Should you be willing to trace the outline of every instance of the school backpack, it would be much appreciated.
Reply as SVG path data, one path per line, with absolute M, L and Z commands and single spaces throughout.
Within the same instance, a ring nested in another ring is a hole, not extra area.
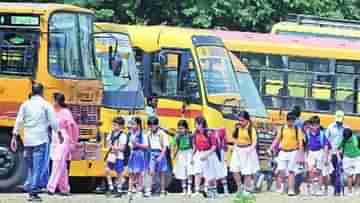
M 222 161 L 221 156 L 221 151 L 220 147 L 221 147 L 219 143 L 219 138 L 216 134 L 216 141 L 215 147 L 216 146 L 215 152 L 219 161 L 221 162 Z M 219 132 L 215 131 L 217 130 L 207 130 L 207 137 L 206 135 L 210 148 L 212 145 L 211 140 L 211 136 L 215 136 L 214 134 Z
M 295 126 L 296 132 L 295 130 L 295 135 L 297 143 L 300 144 L 298 142 L 298 138 L 299 130 L 302 130 L 300 128 L 296 127 Z M 283 138 L 283 134 L 284 126 L 282 126 L 280 130 L 280 144 L 282 142 Z
M 326 144 L 326 136 L 324 131 L 322 130 L 320 130 L 320 142 L 321 148 L 324 148 Z M 308 145 L 311 143 L 309 141 L 311 137 L 310 138 L 311 134 L 310 136 L 310 132 L 309 130 L 306 132 L 305 141 L 304 147 L 305 145 L 308 149 Z
M 131 151 L 129 144 L 130 138 L 130 133 L 127 133 L 126 136 L 126 143 L 125 148 L 123 153 L 124 155 L 124 165 L 127 166 L 128 164 L 129 159 Z

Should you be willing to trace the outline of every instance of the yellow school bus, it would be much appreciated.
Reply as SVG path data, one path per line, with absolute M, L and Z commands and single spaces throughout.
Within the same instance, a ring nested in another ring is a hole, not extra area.
M 127 26 L 136 52 L 137 60 L 141 62 L 139 67 L 142 75 L 145 97 L 155 95 L 158 99 L 157 113 L 160 118 L 161 125 L 168 129 L 174 129 L 178 120 L 182 118 L 188 121 L 191 129 L 194 129 L 194 118 L 202 114 L 208 121 L 209 128 L 225 128 L 229 144 L 232 144 L 232 134 L 237 119 L 236 115 L 239 110 L 248 110 L 259 130 L 258 136 L 271 139 L 273 127 L 268 121 L 265 107 L 246 68 L 241 69 L 244 77 L 237 79 L 234 70 L 234 64 L 231 58 L 231 53 L 227 51 L 221 39 L 209 31 L 161 26 Z M 231 149 L 227 155 L 227 160 L 230 160 Z M 261 149 L 263 157 L 265 151 Z
M 96 23 L 95 27 L 97 39 L 96 42 L 96 56 L 99 68 L 101 72 L 101 77 L 104 87 L 101 114 L 101 121 L 102 125 L 100 129 L 103 134 L 107 134 L 111 129 L 112 119 L 116 116 L 122 115 L 125 118 L 130 115 L 136 115 L 141 117 L 145 116 L 145 100 L 140 79 L 139 78 L 139 72 L 136 65 L 135 54 L 133 51 L 131 41 L 126 28 L 119 28 L 118 25 L 110 23 Z M 113 58 L 113 60 L 117 60 L 121 65 L 117 76 L 113 72 L 109 63 L 109 57 Z M 112 49 L 110 56 L 109 54 L 109 49 Z
M 359 115 L 360 109 L 358 67 L 360 63 L 359 51 L 360 43 L 346 43 L 342 40 L 280 36 L 271 34 L 250 33 L 226 31 L 216 31 L 217 34 L 223 38 L 226 45 L 249 69 L 266 106 L 270 113 L 270 119 L 274 121 L 283 121 L 286 111 L 290 110 L 296 105 L 300 106 L 303 111 L 303 119 L 306 119 L 313 115 L 320 115 L 322 126 L 327 127 L 334 119 L 334 112 L 337 110 L 342 110 L 346 113 L 345 122 L 358 132 L 360 128 L 358 124 L 360 121 Z
M 0 153 L 1 160 L 0 167 L 0 190 L 12 189 L 16 185 L 21 183 L 26 175 L 25 165 L 21 151 L 14 153 L 10 152 L 8 147 L 17 112 L 21 103 L 28 99 L 30 93 L 32 81 L 36 81 L 44 84 L 44 97 L 52 103 L 54 92 L 63 92 L 75 119 L 80 127 L 80 141 L 78 151 L 82 154 L 78 161 L 71 162 L 70 176 L 81 176 L 86 177 L 94 175 L 94 166 L 90 160 L 94 158 L 96 151 L 96 144 L 91 141 L 96 137 L 102 94 L 102 85 L 98 78 L 100 76 L 95 66 L 94 60 L 93 25 L 94 15 L 92 11 L 69 5 L 50 4 L 14 3 L 0 3 L 0 33 L 1 37 L 0 54 Z
M 234 64 L 240 67 L 244 77 L 237 81 L 230 57 L 231 53 L 227 51 L 219 38 L 207 31 L 186 29 L 163 26 L 131 26 L 101 23 L 96 25 L 106 32 L 127 32 L 136 53 L 136 66 L 145 98 L 156 95 L 158 102 L 156 114 L 160 117 L 160 126 L 171 131 L 175 131 L 178 119 L 186 119 L 189 123 L 191 128 L 194 129 L 194 118 L 202 114 L 208 121 L 210 128 L 226 128 L 229 142 L 236 120 L 236 112 L 242 109 L 248 110 L 256 119 L 258 125 L 264 124 L 267 113 L 249 73 L 241 62 Z M 102 115 L 106 114 L 110 117 L 117 115 L 115 111 L 108 109 Z M 108 123 L 104 128 L 105 132 L 111 123 Z M 136 114 L 144 114 L 140 109 Z
M 182 118 L 188 120 L 191 129 L 194 129 L 194 117 L 201 115 L 207 119 L 210 128 L 224 128 L 225 126 L 229 142 L 236 120 L 235 116 L 238 111 L 243 109 L 249 111 L 252 116 L 259 118 L 266 118 L 267 114 L 260 97 L 248 97 L 245 85 L 240 85 L 236 77 L 233 65 L 229 53 L 226 49 L 221 39 L 208 31 L 186 29 L 164 26 L 126 26 L 128 30 L 136 51 L 137 58 L 141 63 L 140 70 L 142 78 L 145 97 L 155 95 L 158 99 L 157 113 L 160 118 L 161 125 L 165 128 L 170 129 L 175 129 L 178 120 Z M 251 83 L 253 80 L 248 80 L 243 83 Z M 257 106 L 252 104 L 259 102 Z
M 136 65 L 135 56 L 132 47 L 130 38 L 125 28 L 118 28 L 116 24 L 108 23 L 95 23 L 96 49 L 96 57 L 98 68 L 101 73 L 101 80 L 104 87 L 103 91 L 102 106 L 100 112 L 100 121 L 101 125 L 100 130 L 101 150 L 101 158 L 96 161 L 97 172 L 96 176 L 101 177 L 105 176 L 105 165 L 104 158 L 109 149 L 106 142 L 106 137 L 111 130 L 113 117 L 122 116 L 126 121 L 129 116 L 140 116 L 144 122 L 147 119 L 145 111 L 145 100 L 141 84 L 139 78 L 139 73 Z M 113 61 L 119 65 L 117 67 L 113 67 L 108 61 Z M 112 68 L 118 69 L 116 74 L 114 74 L 114 69 Z M 115 25 L 117 29 L 113 29 Z
M 318 37 L 330 39 L 336 39 L 348 41 L 356 40 L 360 40 L 360 21 L 345 20 L 324 18 L 316 16 L 306 15 L 289 15 L 286 21 L 277 23 L 272 27 L 272 33 L 280 35 L 291 36 L 314 37 Z

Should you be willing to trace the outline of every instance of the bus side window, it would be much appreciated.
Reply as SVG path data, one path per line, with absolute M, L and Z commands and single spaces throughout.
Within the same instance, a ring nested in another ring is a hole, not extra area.
M 164 61 L 161 63 L 154 63 L 153 65 L 152 80 L 152 90 L 155 94 L 166 97 L 175 97 L 177 94 L 177 79 L 180 63 L 180 54 L 172 53 L 163 53 L 162 56 Z
M 262 54 L 258 54 L 242 52 L 240 53 L 235 53 L 235 54 L 246 67 L 248 68 L 255 83 L 255 84 L 259 91 L 261 91 L 262 69 L 265 67 L 266 63 L 266 55 Z
M 356 73 L 356 68 L 359 64 L 353 61 L 336 61 L 335 72 L 336 70 L 336 85 L 335 90 L 336 94 L 335 99 L 336 97 L 336 108 L 341 109 L 346 113 L 355 113 L 359 110 L 358 97 L 358 90 L 356 90 L 359 86 L 357 78 Z

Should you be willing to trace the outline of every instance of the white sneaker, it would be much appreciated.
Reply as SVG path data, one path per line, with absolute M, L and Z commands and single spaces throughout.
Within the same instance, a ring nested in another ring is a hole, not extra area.
M 359 188 L 355 188 L 354 191 L 354 195 L 359 196 L 360 194 L 360 189 Z
M 137 192 L 135 196 L 137 198 L 142 198 L 143 197 L 143 193 L 141 192 Z
M 289 190 L 288 195 L 289 196 L 295 196 L 296 194 L 294 190 Z
M 202 196 L 200 192 L 196 192 L 191 195 L 194 197 L 201 197 Z
M 144 197 L 149 198 L 147 197 L 151 197 L 151 191 L 147 191 L 144 193 Z
M 307 184 L 305 184 L 303 188 L 304 194 L 306 196 L 311 196 L 311 185 Z
M 160 194 L 161 199 L 162 198 L 166 197 L 167 193 L 164 191 L 163 190 Z
M 316 192 L 315 193 L 316 196 L 323 196 L 324 194 L 323 189 L 322 191 L 322 186 L 321 188 L 317 188 Z

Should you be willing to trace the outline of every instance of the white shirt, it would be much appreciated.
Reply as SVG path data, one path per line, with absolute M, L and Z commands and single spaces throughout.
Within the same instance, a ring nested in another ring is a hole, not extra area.
M 49 125 L 53 131 L 57 133 L 59 127 L 55 112 L 51 104 L 43 99 L 42 97 L 38 96 L 32 96 L 29 100 L 25 102 L 21 105 L 18 113 L 13 131 L 14 134 L 19 134 L 20 127 L 24 127 L 24 146 L 37 146 L 49 142 Z
M 148 132 L 148 136 L 150 147 L 150 149 L 155 150 L 162 150 L 162 146 L 164 147 L 168 147 L 169 145 L 169 139 L 167 134 L 160 130 L 159 130 L 154 134 L 150 131 Z M 162 138 L 162 141 L 159 139 Z
M 143 133 L 142 137 L 143 136 L 142 140 L 141 140 L 138 142 L 136 143 L 141 144 L 148 145 L 148 138 L 146 133 Z M 131 133 L 130 137 L 130 141 L 129 144 L 130 148 L 133 148 L 132 143 L 133 142 L 135 141 L 138 135 L 136 134 Z
M 339 126 L 338 126 L 335 121 L 334 123 L 330 124 L 326 131 L 326 136 L 330 143 L 332 148 L 332 153 L 335 154 L 337 149 L 341 143 L 343 139 L 343 132 L 344 128 L 348 128 L 349 127 L 345 125 Z
M 114 145 L 112 145 L 111 140 L 111 134 L 113 133 L 109 133 L 106 140 L 107 140 L 107 143 L 110 149 L 111 146 L 120 147 L 122 145 L 126 145 L 127 141 L 127 134 L 125 133 L 121 133 L 119 137 L 114 143 Z M 117 159 L 119 159 L 123 160 L 124 158 L 124 152 L 120 151 L 116 152 L 111 152 L 116 154 Z M 119 131 L 118 133 L 120 133 Z

